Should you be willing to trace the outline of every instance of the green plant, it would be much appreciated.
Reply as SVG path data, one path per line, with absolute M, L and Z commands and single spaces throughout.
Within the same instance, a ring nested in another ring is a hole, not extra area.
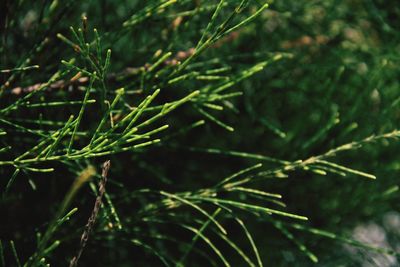
M 178 1 L 174 0 L 62 2 L 56 0 L 42 3 L 4 2 L 6 16 L 2 20 L 0 115 L 2 193 L 1 206 L 7 217 L 1 232 L 0 255 L 1 265 L 34 266 L 81 264 L 97 266 L 257 266 L 306 265 L 319 262 L 329 267 L 361 260 L 348 253 L 343 244 L 399 258 L 399 253 L 393 246 L 382 247 L 357 240 L 350 232 L 360 223 L 380 218 L 384 212 L 398 209 L 398 186 L 395 179 L 398 168 L 395 153 L 400 132 L 397 127 L 399 97 L 398 92 L 396 42 L 399 36 L 386 10 L 375 0 L 365 7 L 353 2 L 317 1 L 293 3 L 289 1 Z M 99 175 L 99 163 L 111 160 L 111 167 Z M 353 7 L 361 11 L 359 18 L 347 19 Z M 378 160 L 384 151 L 388 157 L 381 165 Z M 388 179 L 371 183 L 367 180 L 384 177 Z M 96 196 L 95 208 L 90 211 Z

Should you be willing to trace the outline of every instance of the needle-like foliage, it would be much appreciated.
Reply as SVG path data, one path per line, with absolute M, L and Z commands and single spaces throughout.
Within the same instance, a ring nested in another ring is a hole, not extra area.
M 400 10 L 393 1 L 370 0 L 362 3 L 358 1 L 238 1 L 164 0 L 138 1 L 16 1 L 4 0 L 0 5 L 0 191 L 1 198 L 0 266 L 202 266 L 350 266 L 370 266 L 371 261 L 383 267 L 400 265 L 399 202 L 398 122 L 400 111 L 398 52 Z

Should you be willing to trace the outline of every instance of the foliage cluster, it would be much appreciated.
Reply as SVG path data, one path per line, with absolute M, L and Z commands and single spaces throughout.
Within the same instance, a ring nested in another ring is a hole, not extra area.
M 1 197 L 0 266 L 76 266 L 102 266 L 312 266 L 349 266 L 360 264 L 399 265 L 400 214 L 398 145 L 400 109 L 399 78 L 400 9 L 395 1 L 371 0 L 254 1 L 250 0 L 225 1 L 177 0 L 18 1 L 4 0 L 0 5 L 0 183 Z M 373 224 L 380 229 L 380 243 L 358 237 L 354 230 Z M 102 166 L 107 159 L 112 163 L 108 175 Z

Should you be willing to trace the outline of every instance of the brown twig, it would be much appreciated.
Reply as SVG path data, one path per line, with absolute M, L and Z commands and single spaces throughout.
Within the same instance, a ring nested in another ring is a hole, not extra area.
M 294 40 L 287 40 L 281 43 L 281 47 L 284 49 L 299 48 L 313 46 L 323 45 L 327 43 L 328 43 L 329 39 L 327 36 L 323 35 L 318 35 L 313 38 L 313 37 L 306 35 Z
M 86 225 L 80 241 L 80 246 L 77 254 L 71 261 L 69 266 L 72 267 L 76 267 L 84 249 L 86 245 L 90 234 L 92 230 L 102 203 L 102 198 L 105 192 L 105 186 L 107 181 L 107 177 L 110 166 L 110 162 L 109 160 L 105 162 L 104 161 L 102 168 L 102 177 L 99 183 L 99 188 L 94 207 Z
M 50 84 L 47 89 L 49 91 L 56 89 L 62 89 L 71 87 L 76 86 L 82 86 L 87 85 L 89 81 L 89 77 L 83 77 L 73 78 L 69 80 L 59 80 L 55 82 Z M 108 80 L 112 80 L 119 76 L 125 76 L 139 74 L 143 69 L 147 69 L 151 66 L 148 62 L 144 66 L 140 67 L 127 67 L 122 71 L 118 73 L 110 73 L 107 77 Z M 191 48 L 185 51 L 180 51 L 171 59 L 166 60 L 163 64 L 166 66 L 174 66 L 179 64 L 183 60 L 191 56 L 194 52 L 194 48 Z M 38 83 L 33 85 L 25 87 L 16 87 L 10 90 L 10 94 L 14 95 L 18 95 L 28 93 L 37 90 L 42 87 L 45 83 Z
M 71 88 L 75 86 L 83 86 L 89 84 L 89 78 L 85 76 L 79 74 L 68 80 L 60 80 L 53 83 L 48 86 L 47 90 L 49 91 L 57 89 Z M 175 66 L 179 64 L 183 61 L 188 58 L 195 53 L 195 49 L 193 47 L 184 51 L 180 51 L 176 53 L 174 57 L 163 62 L 163 66 Z M 107 77 L 108 80 L 113 80 L 117 77 L 122 76 L 126 76 L 138 74 L 144 70 L 148 69 L 151 65 L 147 63 L 140 67 L 127 67 L 122 71 L 118 73 L 110 73 Z M 31 92 L 37 90 L 42 87 L 44 83 L 38 83 L 33 85 L 25 87 L 16 87 L 9 90 L 10 95 L 19 95 Z M 235 31 L 226 36 L 211 46 L 213 48 L 219 48 L 224 44 L 233 41 L 239 37 L 239 31 Z

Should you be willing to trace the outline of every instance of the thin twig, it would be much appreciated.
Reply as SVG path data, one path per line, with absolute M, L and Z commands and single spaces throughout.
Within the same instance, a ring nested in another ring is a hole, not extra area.
M 77 254 L 71 261 L 69 266 L 72 267 L 76 267 L 84 249 L 86 245 L 90 234 L 92 230 L 102 203 L 102 198 L 105 192 L 105 186 L 107 181 L 107 177 L 110 166 L 110 162 L 109 160 L 105 162 L 104 161 L 102 168 L 102 177 L 99 183 L 99 191 L 97 196 L 96 199 L 94 207 L 86 225 L 83 233 L 81 237 L 79 250 Z
M 59 80 L 50 84 L 45 90 L 49 91 L 57 89 L 71 88 L 75 86 L 86 86 L 89 82 L 89 77 L 84 76 L 80 73 L 69 80 Z M 195 53 L 195 49 L 193 47 L 183 51 L 178 51 L 172 59 L 168 59 L 163 62 L 163 66 L 175 66 Z M 111 73 L 107 76 L 107 80 L 113 80 L 120 76 L 125 77 L 123 76 L 139 74 L 143 69 L 147 69 L 151 64 L 147 63 L 140 67 L 128 67 L 121 71 L 117 73 Z M 37 90 L 42 87 L 45 83 L 39 83 L 25 87 L 16 87 L 7 91 L 13 95 L 19 95 L 29 93 L 33 91 Z M 223 44 L 231 42 L 238 38 L 239 34 L 239 31 L 235 31 L 226 36 L 210 47 L 215 48 L 220 48 Z

